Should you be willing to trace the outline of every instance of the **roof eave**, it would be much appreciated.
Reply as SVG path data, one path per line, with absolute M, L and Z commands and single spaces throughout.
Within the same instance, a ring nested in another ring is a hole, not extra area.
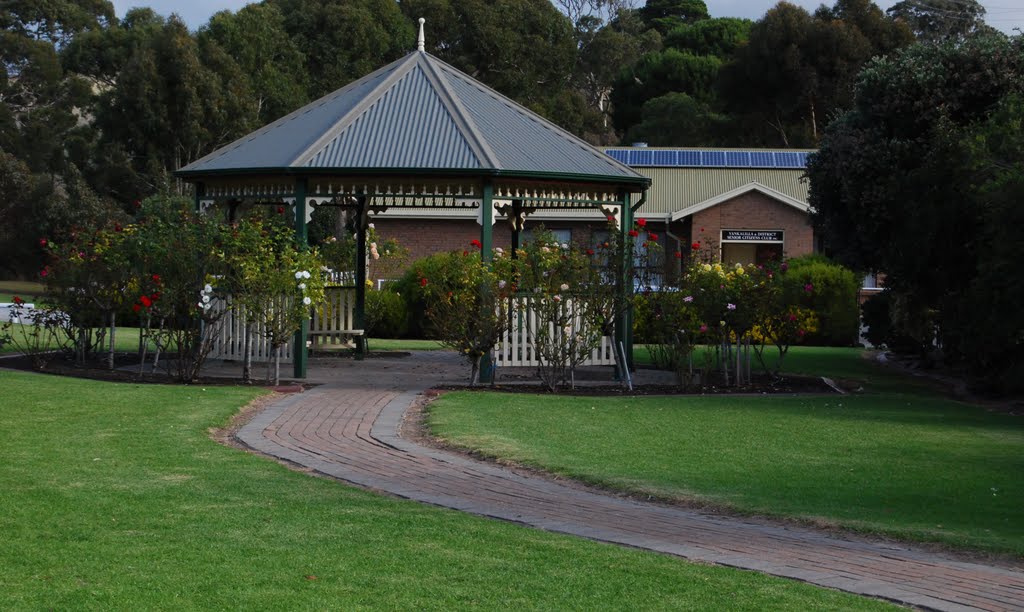
M 518 178 L 551 181 L 563 181 L 575 183 L 606 184 L 621 187 L 634 187 L 638 191 L 650 186 L 652 182 L 650 178 L 637 174 L 633 176 L 598 175 L 572 173 L 492 169 L 400 168 L 310 168 L 288 167 L 255 167 L 243 168 L 204 170 L 177 170 L 173 176 L 192 182 L 199 182 L 206 178 L 220 178 L 231 176 L 281 175 L 294 177 L 331 175 L 336 176 L 413 176 L 418 177 L 433 176 L 440 177 L 493 178 Z

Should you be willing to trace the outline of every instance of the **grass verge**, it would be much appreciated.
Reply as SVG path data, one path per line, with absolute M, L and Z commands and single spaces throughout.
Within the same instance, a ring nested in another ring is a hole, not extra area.
M 0 415 L 5 441 L 0 450 L 0 560 L 0 601 L 5 609 L 440 609 L 682 609 L 731 610 L 886 609 L 888 604 L 753 573 L 686 563 L 674 558 L 562 536 L 380 496 L 286 469 L 271 461 L 216 444 L 208 436 L 208 427 L 220 425 L 258 393 L 250 389 L 126 385 L 0 371 L 5 399 Z
M 434 434 L 456 445 L 604 486 L 715 505 L 743 512 L 788 517 L 912 540 L 935 542 L 961 548 L 1024 555 L 1024 493 L 1017 476 L 1024 471 L 1024 420 L 940 397 L 931 387 L 878 367 L 853 349 L 801 349 L 788 362 L 791 369 L 862 381 L 867 391 L 858 395 L 766 397 L 702 396 L 603 398 L 452 392 L 432 405 L 428 422 Z

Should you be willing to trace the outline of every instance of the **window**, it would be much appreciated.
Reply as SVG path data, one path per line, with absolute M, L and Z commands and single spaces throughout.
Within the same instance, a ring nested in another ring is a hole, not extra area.
M 545 231 L 553 235 L 553 238 L 560 244 L 565 244 L 567 245 L 571 243 L 571 229 L 555 229 L 545 228 Z M 533 240 L 533 230 L 527 229 L 521 235 L 521 245 L 525 246 Z

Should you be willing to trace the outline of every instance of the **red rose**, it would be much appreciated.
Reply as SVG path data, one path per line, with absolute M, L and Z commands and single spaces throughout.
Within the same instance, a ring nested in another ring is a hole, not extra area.
M 47 248 L 48 242 L 45 238 L 41 238 L 39 241 L 39 246 L 43 248 Z
M 699 242 L 693 242 L 691 246 L 692 250 L 699 250 L 701 246 Z
M 648 239 L 653 242 L 657 242 L 658 236 L 656 233 L 649 233 L 648 235 Z
M 151 278 L 154 282 L 159 283 L 161 282 L 161 279 L 160 275 L 156 274 L 152 274 Z
M 632 237 L 638 237 L 639 233 L 635 230 L 631 230 L 627 233 Z
M 643 248 L 648 248 L 648 241 L 647 243 L 646 241 L 642 243 Z
M 19 305 L 23 304 L 24 300 L 18 296 L 13 296 L 13 300 L 14 304 Z
M 134 304 L 133 307 L 133 311 L 137 313 L 138 312 L 140 311 L 140 305 L 138 304 Z
M 646 226 L 646 219 L 644 218 L 638 218 L 636 221 L 637 226 L 641 227 L 642 228 Z
M 278 208 L 277 206 L 277 213 L 280 214 L 284 214 L 284 207 L 279 206 Z
M 159 300 L 161 295 L 160 292 L 154 292 L 150 297 L 150 299 L 154 302 Z
M 596 252 L 592 249 L 587 249 L 586 254 L 589 256 L 593 256 L 595 253 Z
M 475 239 L 473 240 L 472 240 L 470 244 L 478 249 L 482 249 L 482 244 L 480 240 Z
M 679 251 L 674 252 L 675 258 L 680 259 L 682 258 L 682 253 Z
M 141 295 L 140 301 L 143 307 L 149 308 L 152 304 L 152 300 L 147 296 L 143 295 L 142 297 Z
M 466 250 L 463 251 L 463 256 L 468 256 L 468 251 Z
M 616 221 L 615 220 L 615 217 L 612 215 L 608 215 L 607 217 L 607 221 L 612 222 Z
M 426 278 L 422 278 L 420 283 L 422 288 L 426 286 L 428 282 Z
M 40 271 L 40 276 L 45 277 L 48 275 L 48 268 L 45 268 Z

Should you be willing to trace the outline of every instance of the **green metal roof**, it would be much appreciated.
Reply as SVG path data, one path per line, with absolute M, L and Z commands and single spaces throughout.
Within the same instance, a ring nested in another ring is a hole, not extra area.
M 708 168 L 660 168 L 643 167 L 635 169 L 652 180 L 646 204 L 638 211 L 637 215 L 682 217 L 688 215 L 688 210 L 693 209 L 722 195 L 755 183 L 804 203 L 808 202 L 809 184 L 802 178 L 805 170 Z

